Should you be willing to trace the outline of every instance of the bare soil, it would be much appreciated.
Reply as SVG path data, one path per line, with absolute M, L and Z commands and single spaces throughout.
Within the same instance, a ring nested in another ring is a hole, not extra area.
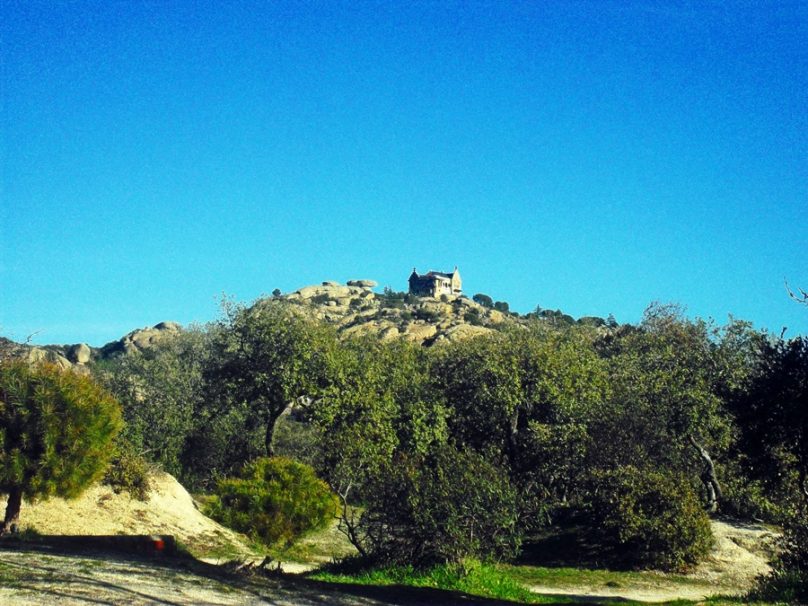
M 0 605 L 11 604 L 164 604 L 175 605 L 198 604 L 334 604 L 341 605 L 457 603 L 497 603 L 439 591 L 404 588 L 379 588 L 324 584 L 290 575 L 236 574 L 225 563 L 229 561 L 255 561 L 261 557 L 242 536 L 205 517 L 185 489 L 169 474 L 156 475 L 149 501 L 138 501 L 101 485 L 90 488 L 81 498 L 71 501 L 56 499 L 34 504 L 24 503 L 21 512 L 21 526 L 43 535 L 173 535 L 195 558 L 144 557 L 138 554 L 88 553 L 70 554 L 0 545 Z M 750 587 L 756 576 L 766 573 L 778 533 L 764 526 L 727 520 L 712 522 L 716 543 L 709 558 L 685 577 L 651 573 L 628 583 L 566 583 L 535 585 L 529 588 L 536 593 L 591 599 L 606 598 L 657 601 L 680 599 L 701 600 L 712 594 L 740 595 Z M 308 538 L 281 556 L 283 570 L 288 573 L 304 572 L 330 559 L 331 555 L 345 555 L 351 548 L 331 527 L 327 532 Z

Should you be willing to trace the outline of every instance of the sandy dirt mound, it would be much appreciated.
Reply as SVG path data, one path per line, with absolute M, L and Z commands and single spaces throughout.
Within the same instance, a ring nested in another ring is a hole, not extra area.
M 739 586 L 744 587 L 749 586 L 757 576 L 768 574 L 771 570 L 769 562 L 776 552 L 776 545 L 779 533 L 761 524 L 749 523 L 733 520 L 712 520 L 712 529 L 715 539 L 715 544 L 709 557 L 693 571 L 692 577 L 723 585 Z
M 21 529 L 30 528 L 41 534 L 78 535 L 160 534 L 173 536 L 197 555 L 217 556 L 233 558 L 250 553 L 241 536 L 206 517 L 198 510 L 190 494 L 170 474 L 158 473 L 153 476 L 148 501 L 133 500 L 127 493 L 115 494 L 108 486 L 94 485 L 75 501 L 55 498 L 35 503 L 23 503 L 20 519 Z M 5 497 L 0 497 L 0 507 L 5 508 Z

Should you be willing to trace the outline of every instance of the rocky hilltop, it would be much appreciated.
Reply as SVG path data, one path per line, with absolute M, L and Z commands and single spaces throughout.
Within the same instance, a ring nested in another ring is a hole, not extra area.
M 446 340 L 453 341 L 488 332 L 517 321 L 513 316 L 482 306 L 464 296 L 443 295 L 439 298 L 418 296 L 386 290 L 382 295 L 372 291 L 378 284 L 371 280 L 350 280 L 344 285 L 329 280 L 319 285 L 307 286 L 289 294 L 274 297 L 306 308 L 316 318 L 335 325 L 342 335 L 376 335 L 383 340 L 401 338 L 427 346 Z
M 304 287 L 285 295 L 277 295 L 264 300 L 281 300 L 300 307 L 315 318 L 336 326 L 340 335 L 374 335 L 383 340 L 404 339 L 427 346 L 444 341 L 453 341 L 487 333 L 519 321 L 515 316 L 480 305 L 465 296 L 443 295 L 439 298 L 417 296 L 385 289 L 383 293 L 374 292 L 378 285 L 374 280 L 349 280 L 346 284 L 330 281 Z M 86 373 L 88 364 L 120 355 L 143 351 L 166 339 L 178 335 L 182 329 L 178 323 L 165 321 L 155 325 L 134 330 L 126 335 L 99 348 L 83 343 L 68 345 L 50 345 L 40 346 L 16 343 L 0 336 L 0 356 L 20 357 L 31 362 L 49 361 L 63 368 L 72 368 Z
M 17 343 L 0 336 L 0 357 L 16 357 L 35 363 L 46 361 L 63 368 L 72 368 L 80 372 L 88 372 L 87 365 L 98 360 L 108 359 L 117 355 L 142 351 L 165 339 L 180 334 L 181 326 L 175 322 L 162 322 L 152 327 L 146 327 L 134 330 L 118 340 L 109 343 L 100 348 L 92 347 L 85 343 L 69 345 L 51 345 L 39 346 Z

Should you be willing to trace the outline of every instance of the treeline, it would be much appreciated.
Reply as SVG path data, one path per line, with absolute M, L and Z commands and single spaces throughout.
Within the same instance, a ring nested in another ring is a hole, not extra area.
M 463 558 L 512 558 L 532 533 L 551 524 L 581 524 L 609 558 L 622 564 L 678 568 L 696 562 L 711 544 L 708 511 L 783 523 L 804 520 L 808 491 L 808 340 L 778 340 L 736 320 L 725 326 L 685 318 L 676 306 L 653 305 L 638 325 L 552 322 L 543 317 L 469 340 L 424 349 L 405 342 L 338 338 L 333 328 L 276 299 L 249 306 L 226 304 L 221 320 L 136 355 L 124 356 L 96 368 L 99 379 L 122 401 L 126 423 L 121 460 L 141 456 L 169 471 L 194 490 L 209 491 L 259 457 L 283 455 L 312 466 L 339 498 L 342 528 L 363 556 L 376 561 L 423 563 Z

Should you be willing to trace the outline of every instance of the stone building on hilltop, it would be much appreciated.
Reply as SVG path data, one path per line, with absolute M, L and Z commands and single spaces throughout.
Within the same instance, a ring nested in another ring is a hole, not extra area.
M 409 278 L 409 293 L 418 296 L 440 297 L 441 295 L 458 296 L 462 294 L 462 281 L 457 266 L 455 266 L 454 271 L 450 273 L 431 271 L 422 275 L 418 274 L 415 268 Z

